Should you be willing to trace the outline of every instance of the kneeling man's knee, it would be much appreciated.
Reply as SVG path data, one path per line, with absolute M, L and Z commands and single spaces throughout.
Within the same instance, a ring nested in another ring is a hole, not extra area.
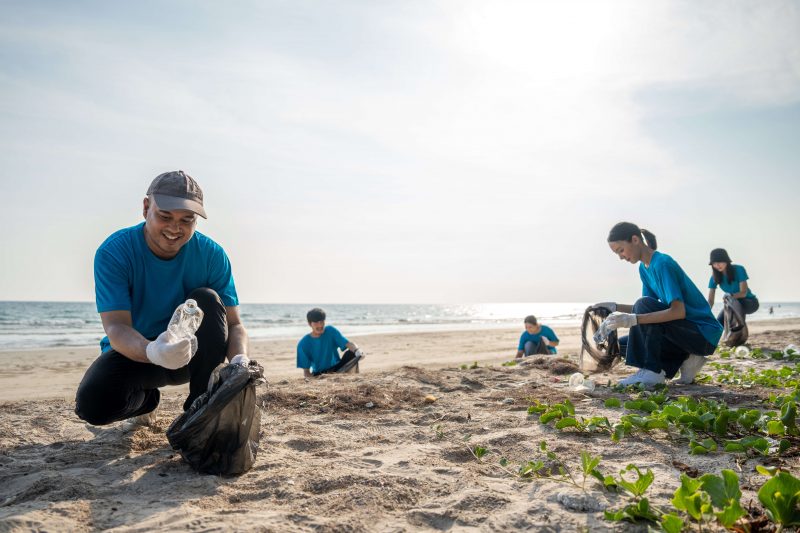
M 194 289 L 188 296 L 188 298 L 197 301 L 199 307 L 205 311 L 206 308 L 212 306 L 218 306 L 225 307 L 217 292 L 212 289 L 206 287 Z
M 109 411 L 107 402 L 103 401 L 97 401 L 99 391 L 95 390 L 97 388 L 90 384 L 82 383 L 77 392 L 76 397 L 75 414 L 82 420 L 90 424 L 99 426 L 108 424 L 114 421 L 109 416 Z

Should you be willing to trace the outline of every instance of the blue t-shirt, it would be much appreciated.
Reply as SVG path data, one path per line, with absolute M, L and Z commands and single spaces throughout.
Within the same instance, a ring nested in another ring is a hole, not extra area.
M 723 272 L 719 286 L 725 293 L 731 294 L 738 293 L 740 288 L 740 282 L 745 281 L 749 279 L 746 271 L 744 267 L 740 265 L 731 264 L 734 272 L 734 280 L 729 283 L 727 275 Z M 717 284 L 712 274 L 709 282 L 708 289 L 717 289 Z M 755 296 L 748 287 L 745 298 L 755 298 Z
M 226 307 L 238 306 L 238 300 L 229 260 L 223 249 L 211 239 L 198 232 L 183 246 L 175 257 L 167 260 L 157 257 L 148 247 L 144 239 L 144 222 L 135 226 L 119 230 L 107 238 L 97 250 L 94 262 L 96 304 L 98 313 L 113 311 L 130 311 L 133 328 L 146 338 L 153 339 L 165 330 L 177 306 L 184 302 L 191 290 L 207 287 L 217 292 Z M 105 352 L 111 349 L 108 337 L 101 339 L 101 350 Z
M 710 343 L 716 346 L 722 334 L 723 328 L 713 315 L 707 301 L 678 264 L 668 255 L 655 251 L 648 268 L 641 262 L 638 268 L 643 285 L 642 294 L 659 300 L 668 306 L 675 300 L 681 300 L 685 306 L 686 320 L 695 323 L 702 334 Z
M 298 344 L 297 349 L 297 368 L 309 369 L 313 372 L 318 372 L 326 370 L 337 364 L 341 360 L 338 349 L 345 350 L 348 340 L 335 327 L 327 325 L 324 329 L 322 335 L 316 338 L 309 334 L 305 335 Z
M 523 332 L 520 338 L 518 349 L 519 351 L 523 351 L 526 343 L 530 341 L 538 345 L 542 336 L 546 337 L 549 341 L 558 341 L 558 338 L 552 329 L 545 325 L 541 325 L 540 333 L 534 334 L 530 334 L 527 330 Z M 552 354 L 557 354 L 557 349 L 553 346 L 548 346 L 548 351 Z

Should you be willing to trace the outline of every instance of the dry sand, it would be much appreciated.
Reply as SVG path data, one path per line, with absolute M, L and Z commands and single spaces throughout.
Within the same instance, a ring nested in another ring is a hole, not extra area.
M 521 482 L 498 468 L 498 458 L 505 455 L 514 465 L 537 456 L 537 445 L 542 440 L 574 467 L 581 449 L 604 457 L 600 469 L 614 474 L 630 462 L 654 470 L 656 481 L 648 494 L 655 505 L 666 505 L 679 483 L 679 474 L 735 469 L 742 477 L 744 506 L 760 512 L 753 489 L 759 482 L 752 469 L 764 459 L 725 453 L 690 456 L 685 442 L 672 442 L 663 435 L 631 436 L 614 445 L 606 436 L 558 432 L 526 416 L 530 398 L 554 402 L 569 397 L 582 416 L 606 415 L 617 419 L 620 412 L 603 407 L 604 398 L 617 394 L 602 386 L 587 395 L 568 391 L 563 380 L 571 365 L 531 359 L 515 367 L 500 366 L 514 355 L 519 330 L 485 330 L 465 332 L 378 335 L 353 339 L 369 353 L 359 375 L 328 376 L 306 382 L 294 365 L 294 341 L 255 342 L 250 355 L 264 365 L 269 384 L 258 392 L 263 407 L 261 451 L 252 471 L 235 478 L 196 474 L 169 446 L 163 432 L 180 410 L 185 387 L 165 388 L 158 426 L 124 434 L 119 423 L 104 428 L 85 425 L 73 413 L 75 387 L 97 351 L 93 348 L 0 353 L 0 531 L 17 530 L 77 531 L 228 530 L 306 531 L 531 530 L 549 531 L 646 530 L 641 526 L 604 522 L 601 510 L 622 505 L 624 498 L 587 483 L 588 492 L 550 481 Z M 750 345 L 773 349 L 800 343 L 800 320 L 752 323 Z M 744 391 L 711 385 L 672 386 L 672 393 L 722 398 L 738 405 L 755 404 L 772 391 L 755 388 Z M 576 330 L 556 330 L 562 340 L 560 354 L 575 361 L 580 341 Z M 787 457 L 770 460 L 798 472 L 800 452 L 797 443 Z M 492 453 L 478 462 L 462 438 L 472 434 L 469 444 L 487 447 Z M 619 365 L 612 373 L 596 376 L 598 384 L 630 373 Z M 775 361 L 745 361 L 741 364 L 778 365 Z M 478 368 L 459 368 L 477 361 Z

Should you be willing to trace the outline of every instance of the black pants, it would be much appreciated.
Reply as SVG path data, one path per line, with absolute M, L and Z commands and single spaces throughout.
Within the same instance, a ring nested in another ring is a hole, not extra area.
M 659 373 L 663 370 L 668 379 L 673 377 L 690 354 L 707 356 L 713 353 L 717 347 L 706 340 L 696 324 L 684 319 L 654 324 L 640 324 L 630 328 L 628 336 L 619 337 L 621 353 L 626 357 L 626 365 L 647 369 Z M 669 309 L 669 306 L 651 297 L 642 297 L 633 305 L 633 314 L 649 313 Z
M 75 411 L 79 418 L 93 425 L 104 425 L 150 412 L 156 408 L 160 400 L 159 387 L 190 383 L 190 392 L 183 406 L 185 411 L 196 398 L 206 391 L 210 375 L 214 368 L 226 359 L 228 333 L 225 306 L 215 291 L 207 288 L 193 290 L 187 297 L 196 300 L 205 315 L 196 334 L 198 341 L 198 349 L 188 365 L 175 370 L 170 370 L 154 364 L 136 362 L 113 350 L 101 354 L 90 366 L 78 387 Z
M 343 353 L 339 362 L 333 366 L 325 370 L 312 373 L 313 376 L 318 376 L 322 374 L 329 373 L 335 373 L 337 372 L 348 363 L 355 358 L 355 353 L 348 349 Z
M 741 306 L 743 311 L 745 315 L 755 313 L 759 308 L 760 304 L 757 298 L 737 298 L 737 300 Z M 724 326 L 724 308 L 717 316 L 717 320 Z

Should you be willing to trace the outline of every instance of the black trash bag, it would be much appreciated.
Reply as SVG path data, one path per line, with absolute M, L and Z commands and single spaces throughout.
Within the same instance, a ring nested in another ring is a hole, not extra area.
M 250 469 L 254 463 L 259 446 L 261 411 L 256 404 L 256 387 L 266 382 L 263 376 L 263 367 L 251 360 L 247 366 L 236 364 L 221 364 L 215 368 L 210 377 L 207 391 L 197 398 L 185 412 L 174 420 L 167 431 L 167 437 L 173 449 L 180 451 L 184 459 L 200 472 L 221 475 L 239 475 Z
M 590 306 L 585 310 L 581 327 L 582 346 L 579 358 L 579 368 L 585 372 L 601 372 L 609 370 L 619 362 L 622 356 L 617 333 L 616 331 L 610 331 L 605 341 L 599 344 L 595 342 L 594 336 L 600 325 L 611 313 L 611 309 L 600 306 Z
M 724 298 L 723 318 L 724 322 L 724 328 L 720 343 L 729 347 L 736 347 L 745 344 L 749 336 L 749 332 L 746 323 L 745 314 L 744 310 L 738 300 L 726 294 Z

